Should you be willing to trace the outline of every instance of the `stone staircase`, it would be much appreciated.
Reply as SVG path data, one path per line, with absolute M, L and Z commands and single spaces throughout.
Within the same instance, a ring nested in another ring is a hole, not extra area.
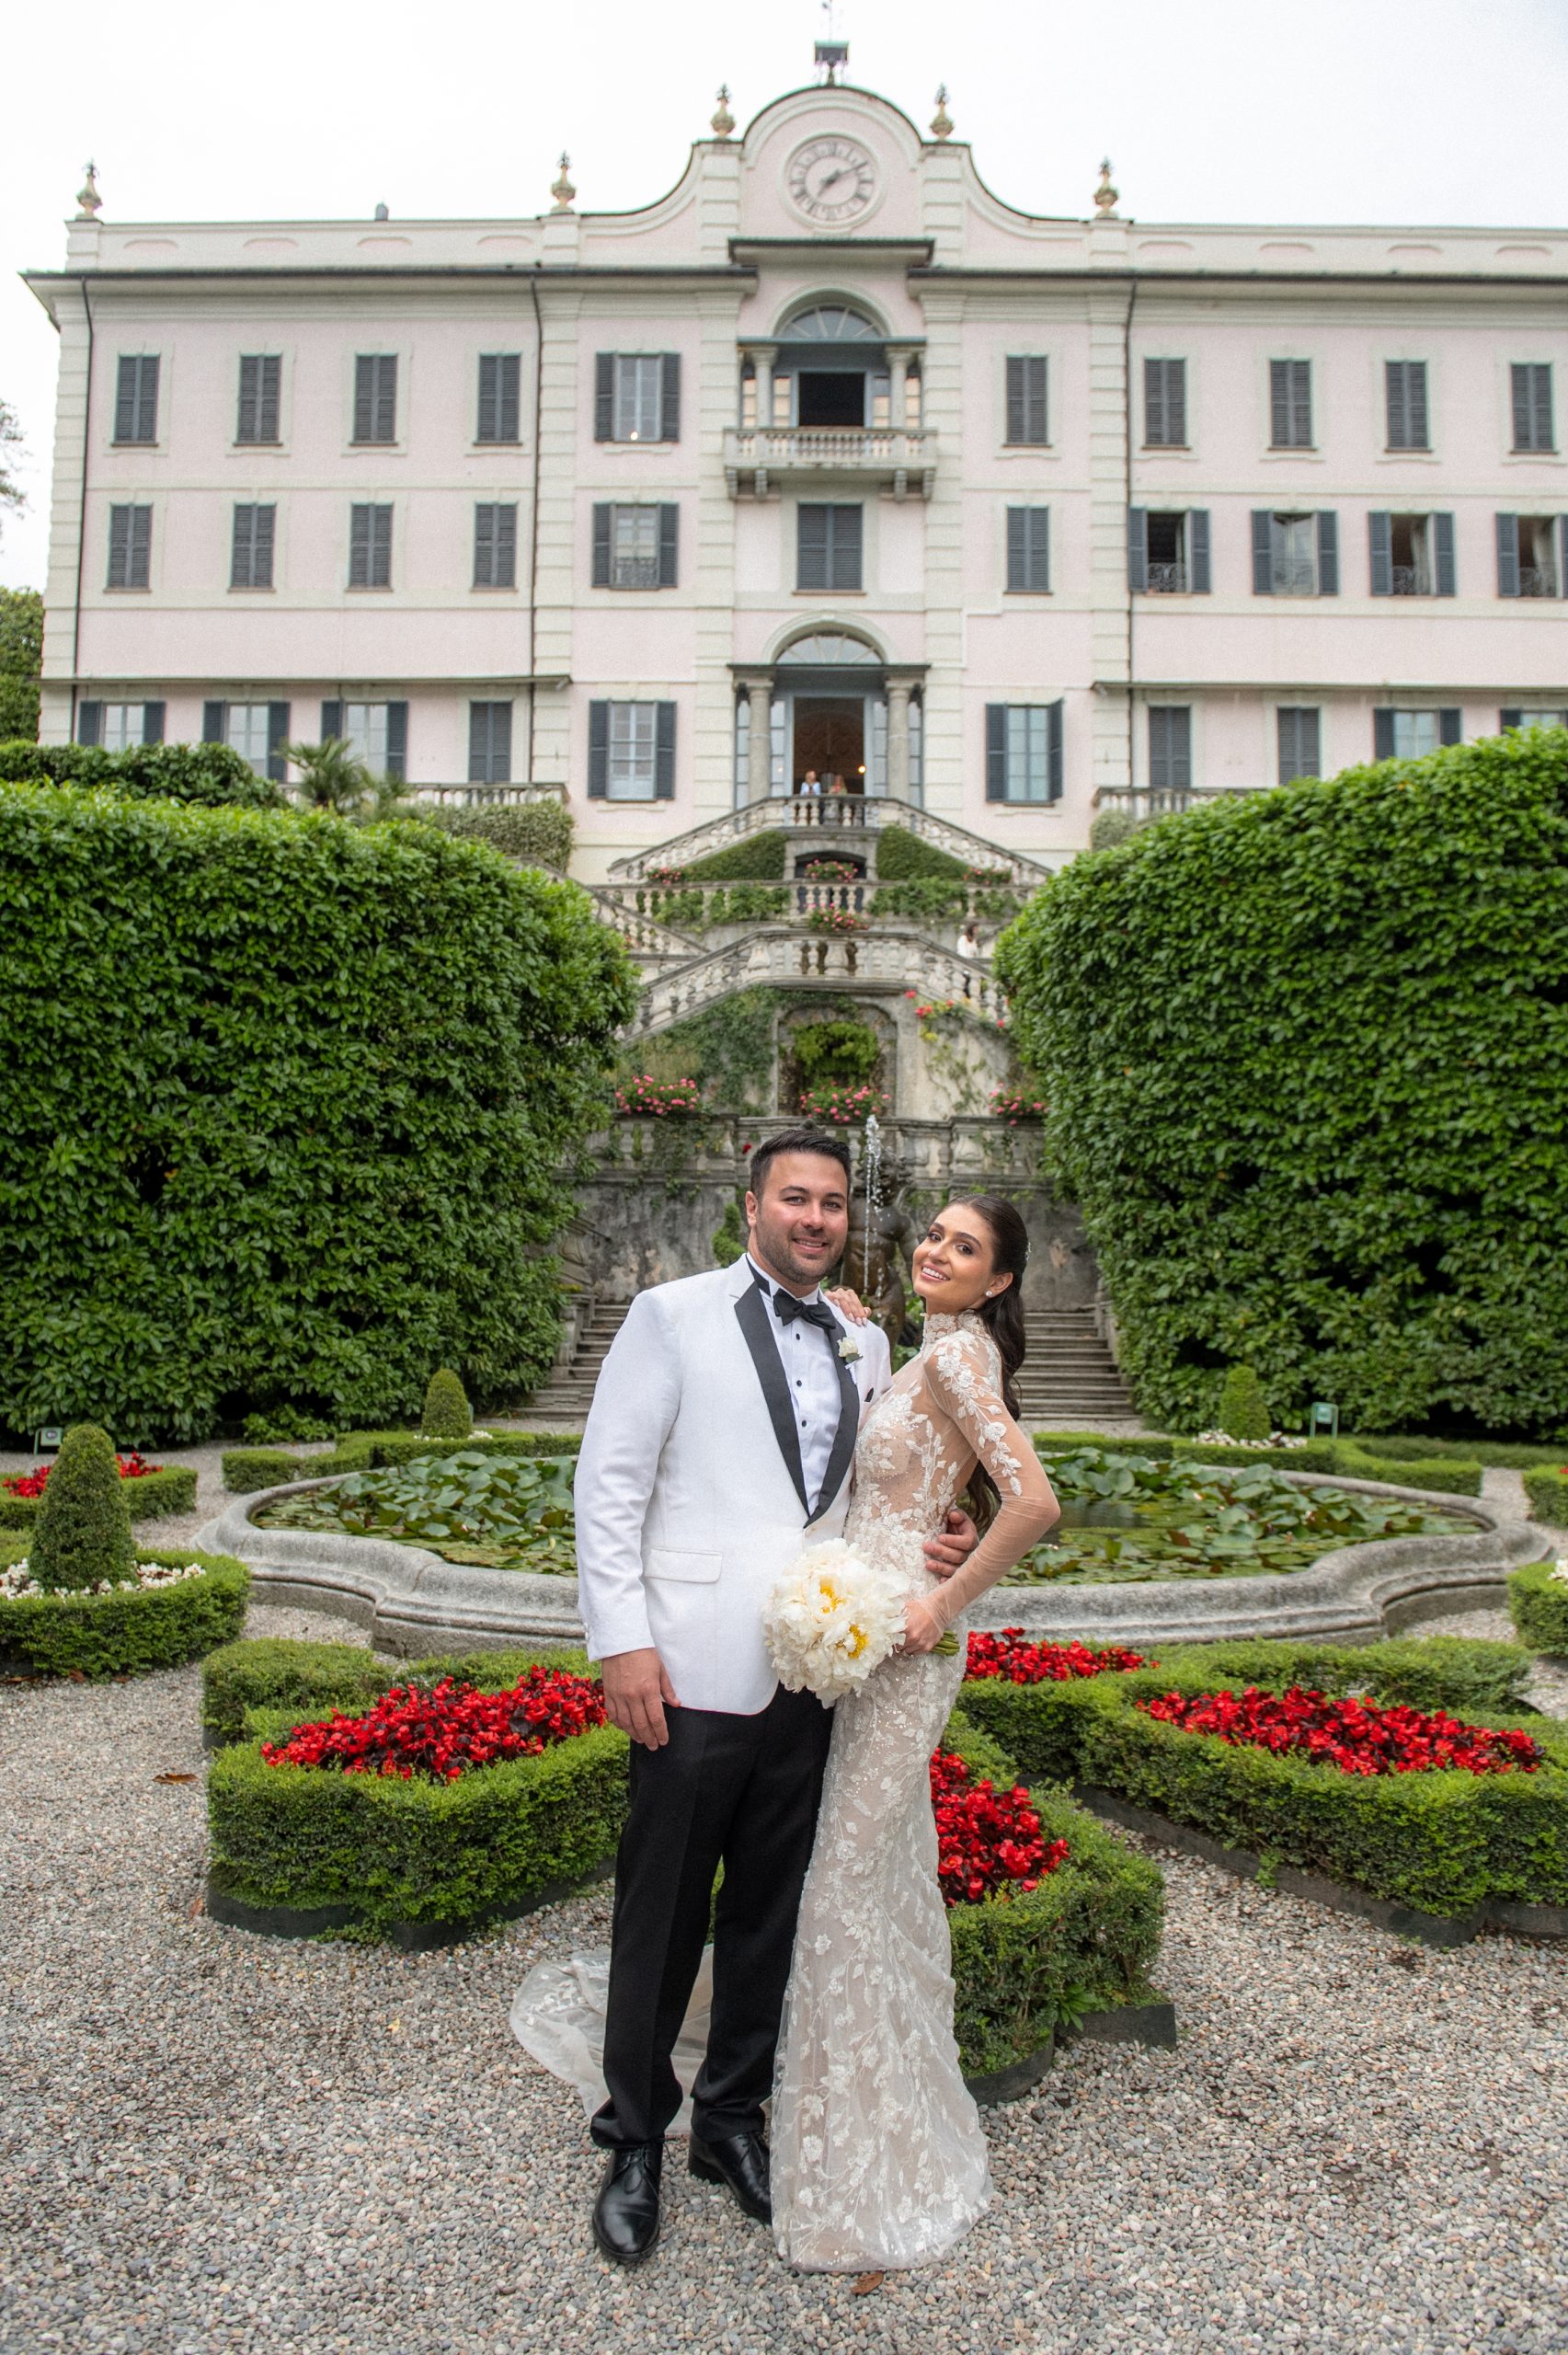
M 1136 1423 L 1139 1418 L 1109 1349 L 1097 1331 L 1092 1308 L 1026 1313 L 1027 1354 L 1018 1380 L 1024 1425 L 1038 1429 L 1070 1429 L 1119 1421 Z
M 595 1303 L 579 1337 L 577 1349 L 568 1367 L 555 1369 L 546 1385 L 530 1396 L 526 1415 L 565 1419 L 586 1417 L 605 1355 L 626 1316 L 629 1303 Z

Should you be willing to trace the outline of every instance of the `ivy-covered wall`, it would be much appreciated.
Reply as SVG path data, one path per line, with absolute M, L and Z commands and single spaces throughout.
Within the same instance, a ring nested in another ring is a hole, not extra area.
M 1568 1430 L 1568 733 L 1533 730 L 1219 803 L 1149 827 L 1121 846 L 1080 859 L 1033 901 L 998 950 L 1018 1041 L 1049 1100 L 1045 1153 L 1082 1209 L 1116 1307 L 1122 1360 L 1145 1418 L 1164 1428 L 1196 1430 L 1213 1416 L 1226 1363 L 1255 1365 L 1276 1416 L 1333 1399 L 1350 1427 L 1552 1435 Z

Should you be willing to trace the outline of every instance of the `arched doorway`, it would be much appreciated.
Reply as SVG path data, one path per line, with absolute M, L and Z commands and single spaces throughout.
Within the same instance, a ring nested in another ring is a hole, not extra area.
M 796 793 L 807 779 L 815 777 L 824 792 L 836 788 L 855 796 L 886 792 L 886 697 L 881 658 L 869 643 L 844 631 L 818 630 L 792 642 L 782 652 L 775 669 L 775 693 L 784 703 L 786 789 Z

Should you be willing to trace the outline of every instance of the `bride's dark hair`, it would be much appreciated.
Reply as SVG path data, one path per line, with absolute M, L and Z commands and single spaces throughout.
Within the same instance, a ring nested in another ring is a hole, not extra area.
M 949 1197 L 952 1206 L 973 1210 L 985 1223 L 992 1240 L 992 1274 L 1009 1273 L 1013 1281 L 998 1294 L 981 1300 L 975 1310 L 997 1344 L 1001 1362 L 1002 1401 L 1015 1420 L 1023 1419 L 1015 1378 L 1026 1353 L 1026 1336 L 1021 1288 L 1028 1257 L 1028 1237 L 1024 1220 L 1015 1206 L 1005 1198 L 979 1194 Z M 1001 1499 L 993 1479 L 982 1464 L 978 1464 L 969 1482 L 979 1527 L 988 1525 Z

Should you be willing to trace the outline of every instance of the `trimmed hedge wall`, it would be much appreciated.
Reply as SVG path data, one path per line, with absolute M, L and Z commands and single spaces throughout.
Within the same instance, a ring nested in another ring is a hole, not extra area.
M 1055 1185 L 1079 1204 L 1117 1312 L 1124 1370 L 1144 1416 L 1190 1430 L 1210 1424 L 1226 1364 L 1253 1363 L 1277 1415 L 1333 1398 L 1350 1423 L 1471 1423 L 1502 1436 L 1547 1437 L 1568 1424 L 1568 1143 L 1561 1114 L 1568 1086 L 1568 732 L 1536 729 L 1226 799 L 1150 826 L 1119 847 L 1079 859 L 1035 898 L 996 949 L 1017 1044 L 1049 1105 L 1042 1141 Z
M 83 1676 L 93 1679 L 143 1672 L 184 1663 L 233 1641 L 244 1625 L 250 1580 L 246 1566 L 230 1557 L 201 1555 L 189 1549 L 141 1549 L 137 1558 L 182 1565 L 201 1561 L 207 1575 L 163 1589 L 128 1590 L 104 1595 L 0 1599 L 0 1658 L 31 1675 Z
M 413 1419 L 432 1366 L 452 1364 L 478 1397 L 528 1390 L 553 1362 L 557 1327 L 555 1268 L 544 1250 L 573 1208 L 562 1169 L 602 1115 L 601 1074 L 635 993 L 624 948 L 578 890 L 417 823 L 351 827 L 332 817 L 196 808 L 39 787 L 0 787 L 0 994 L 35 1044 L 10 1075 L 0 1153 L 0 1252 L 13 1267 L 0 1375 L 0 1424 L 18 1430 L 97 1416 L 124 1438 L 188 1440 L 283 1399 L 340 1425 Z
M 25 741 L 0 742 L 0 782 L 32 783 L 109 789 L 122 797 L 168 798 L 201 806 L 281 810 L 290 805 L 280 785 L 258 776 L 240 754 L 225 744 L 179 742 L 127 748 L 118 752 L 75 743 L 46 746 Z
M 198 1476 L 195 1467 L 173 1465 L 122 1483 L 132 1522 L 183 1513 L 194 1510 Z M 0 1488 L 0 1527 L 27 1529 L 32 1527 L 43 1499 L 14 1497 Z
M 209 1746 L 221 1747 L 245 1739 L 246 1712 L 292 1712 L 292 1722 L 326 1716 L 334 1707 L 350 1712 L 369 1706 L 394 1684 L 412 1681 L 433 1683 L 447 1675 L 484 1691 L 502 1691 L 518 1681 L 535 1662 L 581 1674 L 592 1673 L 585 1654 L 573 1650 L 543 1650 L 538 1648 L 438 1656 L 392 1664 L 360 1646 L 269 1638 L 237 1641 L 210 1654 L 203 1665 L 202 1726 Z
M 876 845 L 876 872 L 879 884 L 928 879 L 963 883 L 969 873 L 964 862 L 920 835 L 910 826 L 896 822 L 878 829 Z
M 575 1455 L 580 1450 L 581 1434 L 517 1431 L 454 1442 L 422 1438 L 409 1432 L 346 1432 L 333 1449 L 303 1456 L 278 1448 L 244 1448 L 226 1451 L 222 1457 L 223 1483 L 229 1492 L 244 1494 L 291 1482 L 403 1464 L 423 1456 L 471 1452 L 506 1457 L 537 1459 Z
M 1482 1493 L 1482 1463 L 1451 1454 L 1379 1456 L 1355 1440 L 1310 1441 L 1297 1450 L 1253 1447 L 1162 1436 L 1110 1437 L 1093 1432 L 1035 1431 L 1036 1449 L 1046 1453 L 1088 1444 L 1113 1453 L 1141 1454 L 1160 1463 L 1179 1460 L 1239 1468 L 1257 1467 L 1305 1473 L 1319 1473 L 1474 1497 Z
M 1528 1502 L 1530 1518 L 1561 1529 L 1568 1529 L 1568 1471 L 1542 1468 L 1524 1473 L 1523 1483 Z
M 742 837 L 731 845 L 694 860 L 683 868 L 683 879 L 692 883 L 715 883 L 735 881 L 778 881 L 784 879 L 788 838 L 783 829 L 771 829 Z M 822 856 L 832 855 L 825 842 Z
M 1509 1612 L 1522 1643 L 1535 1651 L 1568 1658 L 1568 1583 L 1553 1579 L 1554 1563 L 1547 1561 L 1518 1568 L 1508 1576 Z
M 553 800 L 469 808 L 418 810 L 417 820 L 464 839 L 482 842 L 507 856 L 526 864 L 544 866 L 565 874 L 570 856 L 574 832 L 573 820 L 562 803 Z

